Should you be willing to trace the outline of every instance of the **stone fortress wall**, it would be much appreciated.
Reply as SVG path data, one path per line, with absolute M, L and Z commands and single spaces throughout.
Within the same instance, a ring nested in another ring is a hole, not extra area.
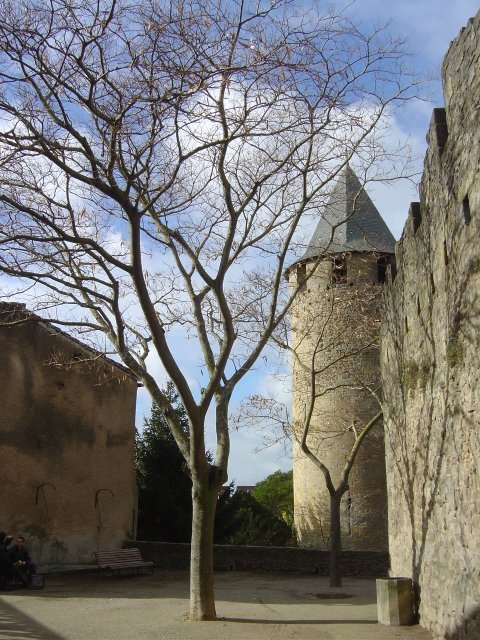
M 396 249 L 397 271 L 391 273 L 390 282 L 385 288 L 385 318 L 382 324 L 382 374 L 385 404 L 385 435 L 389 512 L 389 542 L 392 576 L 411 576 L 416 584 L 420 623 L 430 629 L 436 638 L 480 638 L 480 242 L 480 12 L 451 44 L 443 64 L 444 109 L 435 109 L 428 134 L 429 145 L 420 192 L 420 202 L 412 204 L 403 235 Z

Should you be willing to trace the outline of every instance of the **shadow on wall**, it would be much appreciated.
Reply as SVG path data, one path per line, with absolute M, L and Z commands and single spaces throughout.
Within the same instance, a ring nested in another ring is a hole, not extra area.
M 472 604 L 472 606 L 467 609 L 465 618 L 461 622 L 457 622 L 454 628 L 447 631 L 445 635 L 445 640 L 473 640 L 476 638 L 480 638 L 480 604 Z
M 348 489 L 341 500 L 341 521 L 342 549 L 360 549 L 385 550 L 385 545 L 378 549 L 374 546 L 360 546 L 364 538 L 363 531 L 368 528 L 370 517 L 374 518 L 378 516 L 378 511 L 370 512 L 371 505 L 379 493 L 371 491 L 353 497 Z M 297 519 L 301 524 L 299 539 L 299 546 L 303 548 L 316 548 L 324 550 L 330 550 L 330 517 L 329 504 L 325 502 L 329 498 L 326 489 L 322 485 L 323 499 L 312 499 L 307 506 L 301 506 L 296 508 Z
M 403 300 L 397 301 L 394 296 L 388 295 L 384 301 L 385 322 L 384 327 L 386 342 L 392 346 L 383 380 L 388 414 L 389 430 L 387 458 L 395 468 L 394 475 L 398 481 L 398 489 L 403 495 L 408 512 L 410 534 L 411 572 L 415 590 L 415 613 L 418 621 L 420 604 L 420 582 L 427 538 L 438 495 L 442 466 L 444 459 L 448 424 L 451 419 L 450 386 L 450 368 L 447 364 L 437 362 L 438 352 L 437 339 L 432 315 L 422 314 L 417 331 L 418 352 L 411 344 L 409 351 L 405 351 L 404 338 L 409 329 Z M 417 241 L 422 243 L 421 254 L 425 262 L 427 272 L 433 273 L 432 251 L 429 234 L 425 234 Z M 434 288 L 426 288 L 425 295 L 428 309 L 433 308 Z M 440 385 L 443 391 L 441 402 L 437 397 L 435 385 Z M 415 408 L 416 414 L 415 424 L 411 418 Z M 404 324 L 398 320 L 405 316 Z
M 296 514 L 297 520 L 300 520 L 301 525 L 296 535 L 299 537 L 298 546 L 302 548 L 316 548 L 324 550 L 328 550 L 330 545 L 329 526 L 329 512 L 325 505 L 320 500 L 312 500 L 308 506 L 300 506 L 296 505 Z
M 422 571 L 427 537 L 431 523 L 431 518 L 438 496 L 438 488 L 441 478 L 441 469 L 444 456 L 449 412 L 446 411 L 440 419 L 434 420 L 433 391 L 431 390 L 423 406 L 423 415 L 418 418 L 424 429 L 415 448 L 411 446 L 412 434 L 408 426 L 406 411 L 408 390 L 400 383 L 398 387 L 402 397 L 395 410 L 390 415 L 391 422 L 395 425 L 394 437 L 390 438 L 390 456 L 396 468 L 396 475 L 400 482 L 408 512 L 410 533 L 411 565 L 411 574 L 415 589 L 415 612 L 418 621 L 420 602 L 420 586 L 419 582 Z M 445 388 L 445 403 L 448 407 L 449 388 Z M 424 462 L 429 459 L 436 462 L 430 465 Z M 401 372 L 397 379 L 402 379 Z M 427 383 L 432 386 L 432 380 Z M 397 368 L 401 371 L 401 365 Z
M 100 488 L 92 495 L 91 504 L 96 513 L 94 521 L 92 517 L 90 528 L 85 527 L 84 531 L 69 527 L 65 515 L 52 498 L 63 491 L 61 486 L 58 491 L 50 482 L 37 483 L 35 502 L 37 519 L 24 525 L 15 523 L 14 530 L 26 537 L 28 548 L 38 564 L 65 564 L 85 561 L 85 557 L 79 557 L 79 553 L 91 555 L 94 547 L 97 551 L 104 545 L 108 545 L 113 533 L 119 530 L 111 502 L 116 498 L 114 492 L 107 488 Z M 79 550 L 79 545 L 71 542 L 73 537 L 81 535 L 86 541 L 89 551 Z M 85 519 L 90 514 L 85 510 Z
M 22 528 L 22 533 L 27 539 L 27 545 L 32 555 L 40 566 L 44 562 L 46 557 L 49 564 L 61 564 L 66 562 L 68 558 L 68 549 L 63 541 L 58 539 L 54 536 L 50 536 L 46 529 L 37 523 L 31 523 Z
M 443 336 L 438 336 L 438 321 L 433 316 L 435 288 L 426 281 L 422 305 L 417 301 L 418 319 L 415 323 L 415 343 L 403 340 L 409 331 L 408 320 L 412 315 L 412 308 L 402 299 L 395 300 L 395 296 L 386 296 L 384 331 L 390 354 L 384 374 L 384 385 L 389 413 L 389 452 L 390 464 L 403 494 L 408 513 L 411 536 L 411 574 L 416 586 L 416 607 L 417 615 L 420 602 L 419 582 L 426 581 L 424 561 L 429 530 L 449 515 L 442 504 L 452 495 L 448 488 L 464 486 L 467 470 L 462 462 L 464 450 L 469 448 L 468 434 L 475 434 L 477 427 L 471 405 L 464 402 L 465 396 L 459 383 L 476 351 L 480 312 L 480 297 L 477 292 L 478 261 L 470 261 L 469 266 L 444 290 L 449 302 Z M 435 245 L 427 232 L 416 239 L 416 249 L 427 274 L 435 272 L 433 261 Z M 455 522 L 450 522 L 449 535 L 459 549 L 468 549 L 470 532 L 463 518 L 455 518 Z M 455 509 L 468 508 L 465 499 L 458 490 L 453 490 Z M 460 630 L 447 638 L 479 638 L 478 623 L 469 634 L 459 636 Z M 478 606 L 474 618 L 471 613 L 465 625 L 473 626 L 478 618 Z M 446 350 L 439 347 L 441 340 L 447 345 Z M 431 517 L 439 507 L 433 525 Z M 405 317 L 404 325 L 399 319 Z M 418 347 L 416 352 L 412 344 Z

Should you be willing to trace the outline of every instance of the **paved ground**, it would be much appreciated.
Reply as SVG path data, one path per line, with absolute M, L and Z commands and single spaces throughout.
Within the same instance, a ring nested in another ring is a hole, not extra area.
M 326 578 L 288 574 L 220 573 L 216 575 L 216 601 L 218 620 L 214 622 L 192 623 L 187 620 L 188 604 L 188 575 L 184 572 L 156 572 L 153 576 L 99 577 L 95 574 L 48 575 L 45 590 L 1 592 L 0 601 L 0 639 L 5 640 L 134 640 L 184 640 L 188 639 L 213 640 L 430 640 L 431 636 L 420 627 L 385 627 L 377 623 L 374 580 L 346 579 L 342 589 L 330 589 Z

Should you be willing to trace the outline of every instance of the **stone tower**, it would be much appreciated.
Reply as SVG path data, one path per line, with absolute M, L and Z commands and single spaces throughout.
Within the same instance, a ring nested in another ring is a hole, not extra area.
M 301 284 L 302 288 L 292 309 L 292 346 L 294 350 L 292 384 L 294 429 L 298 440 L 301 435 L 306 416 L 311 409 L 312 415 L 307 442 L 311 451 L 327 466 L 336 487 L 354 440 L 354 432 L 364 427 L 379 410 L 379 404 L 371 390 L 379 390 L 380 371 L 378 338 L 380 319 L 380 300 L 386 267 L 391 262 L 394 252 L 395 241 L 387 226 L 351 168 L 347 165 L 340 176 L 304 256 L 289 268 L 287 276 L 291 285 Z M 349 488 L 343 497 L 341 511 L 342 540 L 344 549 L 387 549 L 387 509 L 383 425 L 380 420 L 363 442 L 350 475 Z M 327 548 L 329 543 L 329 497 L 323 473 L 301 450 L 294 441 L 293 454 L 295 521 L 300 545 Z M 316 398 L 312 400 L 313 385 Z

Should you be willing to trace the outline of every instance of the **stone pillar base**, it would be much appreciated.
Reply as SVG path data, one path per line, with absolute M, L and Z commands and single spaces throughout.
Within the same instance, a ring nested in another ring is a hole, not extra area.
M 413 587 L 412 578 L 396 577 L 385 579 L 376 579 L 377 602 L 378 622 L 385 625 L 397 626 L 410 625 L 414 624 L 413 599 Z

